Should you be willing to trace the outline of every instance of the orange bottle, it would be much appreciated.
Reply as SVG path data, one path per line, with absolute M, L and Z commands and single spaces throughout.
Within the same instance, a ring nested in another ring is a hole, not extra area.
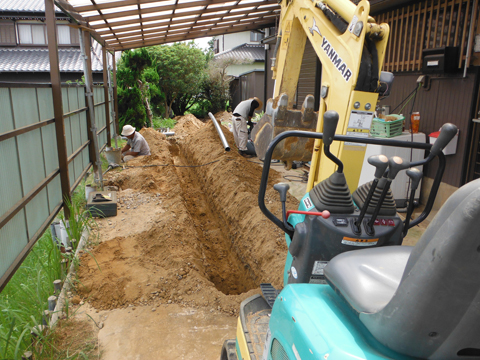
M 411 122 L 410 126 L 412 134 L 413 133 L 418 133 L 419 131 L 420 113 L 418 112 L 413 112 L 411 116 Z

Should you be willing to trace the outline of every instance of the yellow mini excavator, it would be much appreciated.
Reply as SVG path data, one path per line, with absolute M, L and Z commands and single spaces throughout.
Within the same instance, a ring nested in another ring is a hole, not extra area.
M 383 62 L 389 33 L 388 24 L 376 24 L 373 18 L 369 16 L 370 5 L 368 1 L 363 0 L 356 6 L 348 0 L 282 0 L 281 5 L 281 17 L 272 68 L 275 81 L 274 99 L 267 102 L 266 114 L 252 131 L 252 137 L 257 155 L 263 158 L 270 142 L 280 133 L 289 130 L 301 130 L 322 132 L 323 124 L 319 119 L 323 119 L 323 113 L 328 110 L 335 110 L 339 115 L 338 134 L 348 134 L 364 138 L 368 136 L 379 94 L 389 90 L 393 75 L 379 71 Z M 320 160 L 324 158 L 321 140 L 290 138 L 278 145 L 272 158 L 289 162 L 296 160 L 312 162 L 307 191 L 331 174 L 335 165 L 330 162 Z M 320 105 L 318 113 L 313 110 L 314 101 L 313 96 L 307 96 L 301 110 L 293 110 L 292 106 L 299 77 L 303 54 L 307 38 L 311 43 L 322 64 L 321 85 Z M 332 145 L 332 153 L 340 158 L 349 170 L 346 174 L 347 181 L 351 184 L 358 184 L 365 151 L 365 144 L 353 143 Z
M 445 124 L 436 142 L 431 144 L 368 137 L 378 97 L 388 95 L 393 79 L 393 74 L 381 72 L 389 31 L 387 24 L 378 24 L 369 16 L 370 2 L 362 0 L 356 5 L 347 0 L 282 0 L 280 26 L 273 69 L 276 80 L 274 99 L 268 101 L 265 115 L 252 132 L 257 155 L 264 160 L 258 203 L 264 215 L 284 232 L 288 249 L 283 276 L 283 290 L 277 290 L 270 284 L 260 284 L 262 295 L 254 295 L 241 303 L 235 339 L 224 341 L 220 360 L 289 360 L 480 359 L 480 241 L 480 179 L 468 184 L 453 195 L 439 212 L 415 247 L 400 246 L 409 229 L 423 221 L 432 208 L 446 164 L 442 150 L 458 131 L 453 124 Z M 266 206 L 265 197 L 271 159 L 312 161 L 306 193 L 297 210 L 286 210 L 287 184 L 275 184 L 282 203 L 282 219 L 277 218 Z M 314 98 L 307 95 L 301 110 L 291 110 L 298 79 L 305 43 L 308 37 L 322 63 L 321 95 L 319 113 L 314 112 Z M 381 154 L 368 157 L 368 163 L 375 168 L 374 180 L 357 188 L 366 144 L 430 150 L 425 159 L 411 163 L 396 156 L 389 159 Z M 423 174 L 416 168 L 426 164 L 438 157 L 437 172 L 423 213 L 411 222 L 414 195 Z M 403 169 L 412 182 L 405 221 L 398 216 L 390 185 Z M 354 185 L 353 195 L 347 183 Z

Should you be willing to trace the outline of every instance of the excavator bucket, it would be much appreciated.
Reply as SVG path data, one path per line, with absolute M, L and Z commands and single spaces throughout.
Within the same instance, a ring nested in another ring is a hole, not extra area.
M 264 159 L 268 146 L 275 137 L 282 132 L 291 130 L 316 131 L 318 112 L 314 112 L 314 98 L 311 94 L 306 97 L 301 110 L 287 110 L 288 98 L 287 94 L 282 94 L 277 98 L 268 100 L 265 114 L 252 131 L 252 137 L 257 155 L 260 159 Z M 311 161 L 314 144 L 314 139 L 292 137 L 282 140 L 276 147 L 271 158 L 284 161 L 302 161 L 306 162 Z

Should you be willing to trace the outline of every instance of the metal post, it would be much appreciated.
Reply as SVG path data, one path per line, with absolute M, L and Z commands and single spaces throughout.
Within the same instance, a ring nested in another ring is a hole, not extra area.
M 45 8 L 49 56 L 50 64 L 50 75 L 51 81 L 55 123 L 56 139 L 60 173 L 61 188 L 64 207 L 64 214 L 66 219 L 70 219 L 70 213 L 69 208 L 65 205 L 65 201 L 71 202 L 69 174 L 68 167 L 68 157 L 66 144 L 65 129 L 63 115 L 62 95 L 57 42 L 57 36 L 55 19 L 54 0 L 45 0 Z
M 118 105 L 117 86 L 116 69 L 116 65 L 115 50 L 113 53 L 113 59 L 112 63 L 113 67 L 113 94 L 114 102 L 115 120 L 115 124 L 116 134 L 120 134 L 119 124 L 118 111 Z
M 111 124 L 110 125 L 109 96 L 109 79 L 108 72 L 107 51 L 105 46 L 102 46 L 103 70 L 103 86 L 104 90 L 105 108 L 105 114 L 107 129 L 106 127 L 107 135 L 107 146 L 111 147 L 111 132 L 110 128 Z
M 80 29 L 80 44 L 83 60 L 86 91 L 86 101 L 88 109 L 87 114 L 88 137 L 90 141 L 89 152 L 95 175 L 95 182 L 97 185 L 97 189 L 103 190 L 103 177 L 100 158 L 97 132 L 95 116 L 93 93 L 93 78 L 91 68 L 91 38 L 89 33 Z
M 109 62 L 108 71 L 108 85 L 111 104 L 110 105 L 110 109 L 111 117 L 113 124 L 113 136 L 115 143 L 115 149 L 118 149 L 117 136 L 116 121 L 116 117 L 114 97 L 114 92 L 111 73 L 113 69 L 113 64 L 111 67 Z M 113 60 L 111 61 L 113 62 L 115 61 L 114 56 L 114 54 L 109 54 L 111 55 Z M 108 52 L 107 54 L 107 59 L 108 57 Z

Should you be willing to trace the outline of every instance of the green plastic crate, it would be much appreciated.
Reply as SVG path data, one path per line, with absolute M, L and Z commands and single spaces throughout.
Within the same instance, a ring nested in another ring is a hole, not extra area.
M 393 116 L 397 117 L 397 120 L 389 121 L 388 122 L 378 118 L 373 118 L 372 125 L 370 131 L 371 137 L 389 138 L 401 135 L 402 133 L 404 119 L 405 119 L 403 115 L 396 115 L 392 114 L 388 116 Z

